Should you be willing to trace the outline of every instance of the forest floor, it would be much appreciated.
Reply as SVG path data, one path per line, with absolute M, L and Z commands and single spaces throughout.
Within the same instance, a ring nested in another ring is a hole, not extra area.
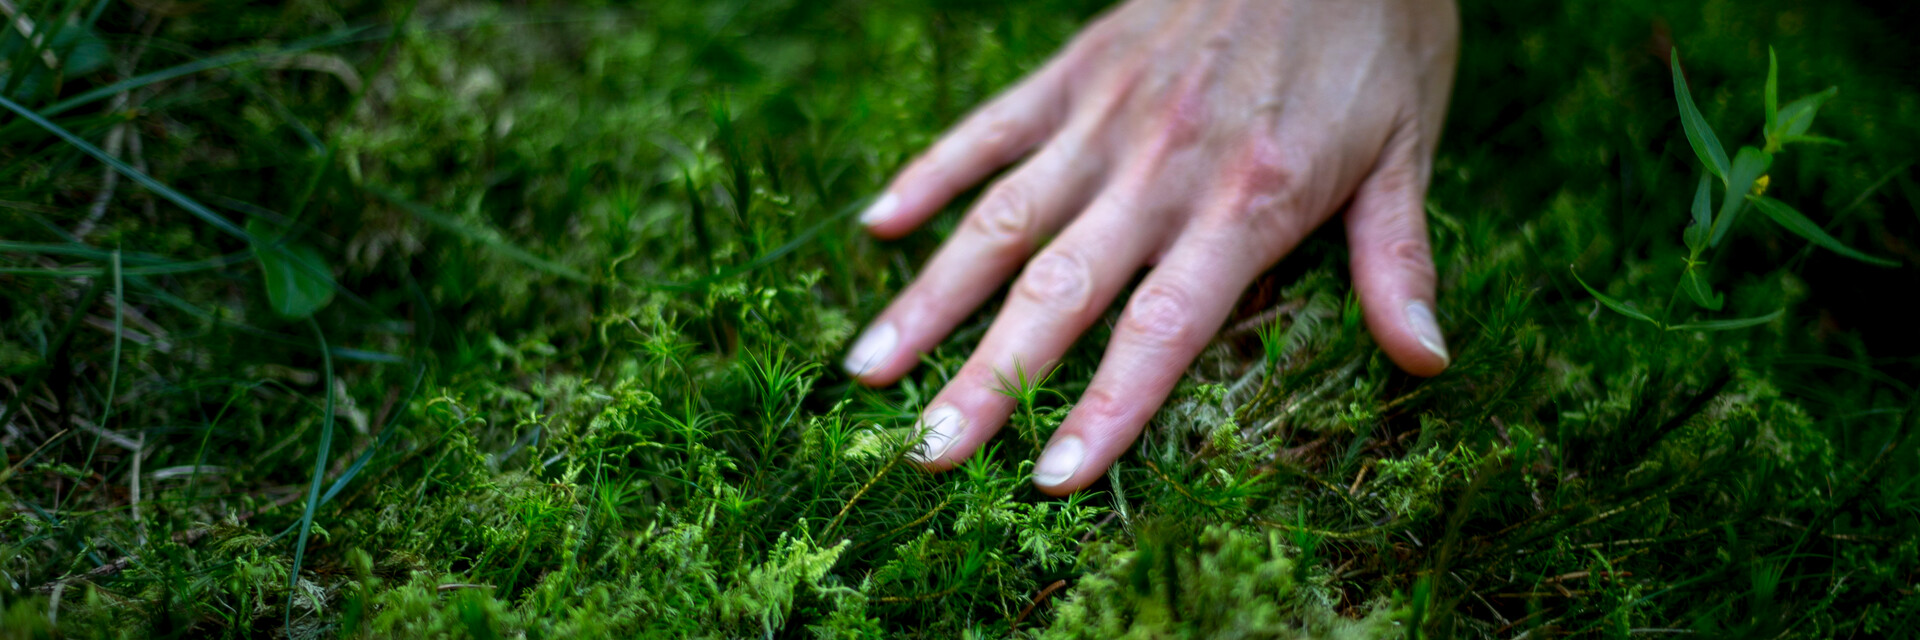
M 1112 322 L 1097 323 L 1044 385 L 1012 390 L 1022 405 L 1009 427 L 960 470 L 931 476 L 905 460 L 914 418 L 994 316 L 990 303 L 896 387 L 860 388 L 835 367 L 855 329 L 909 281 L 972 195 L 908 240 L 876 243 L 851 218 L 893 171 L 970 108 L 1035 68 L 1105 4 L 1088 0 L 903 3 L 660 0 L 637 7 L 545 3 L 4 0 L 0 65 L 0 638 L 1169 637 L 1884 637 L 1920 625 L 1920 332 L 1898 311 L 1920 287 L 1920 86 L 1912 9 L 1792 0 L 1465 2 L 1462 61 L 1428 204 L 1453 367 L 1432 380 L 1403 375 L 1369 341 L 1349 291 L 1342 231 L 1324 228 L 1258 283 L 1131 452 L 1092 490 L 1057 500 L 1031 489 L 1029 462 L 1089 379 Z M 1730 164 L 1713 180 L 1686 128 L 1714 129 Z M 1675 101 L 1673 50 L 1679 50 L 1696 115 Z M 1728 224 L 1717 245 L 1688 228 Z

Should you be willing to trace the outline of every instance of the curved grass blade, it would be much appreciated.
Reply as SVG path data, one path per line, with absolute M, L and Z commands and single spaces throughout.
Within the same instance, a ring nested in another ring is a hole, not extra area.
M 1627 317 L 1659 325 L 1660 323 L 1651 317 L 1629 306 L 1622 302 L 1596 290 L 1581 279 L 1575 269 L 1570 265 L 1570 270 L 1577 282 L 1602 304 L 1610 309 Z
M 1887 267 L 1898 267 L 1899 262 L 1869 255 L 1847 246 L 1824 231 L 1821 227 L 1787 204 L 1769 197 L 1760 196 L 1750 198 L 1759 210 L 1784 228 L 1822 247 L 1839 254 L 1867 263 Z
M 541 257 L 500 238 L 498 232 L 491 229 L 475 229 L 452 217 L 410 200 L 395 191 L 377 185 L 367 184 L 364 188 L 419 218 L 468 240 L 480 244 L 506 256 L 548 274 L 583 283 L 591 282 L 591 278 L 571 268 Z
M 224 232 L 252 243 L 256 240 L 241 227 L 190 198 L 165 185 L 29 109 L 0 95 L 0 106 L 45 129 L 106 164 L 128 178 L 188 211 L 205 222 Z
M 330 503 L 358 474 L 378 451 L 382 450 L 398 430 L 395 426 L 405 409 L 416 395 L 424 379 L 426 371 L 424 365 L 416 365 L 414 381 L 408 392 L 397 404 L 380 431 L 374 443 L 366 448 L 334 481 L 320 498 L 320 504 Z
M 322 348 L 323 358 L 323 372 L 322 385 L 325 390 L 325 405 L 320 436 L 315 458 L 315 463 L 305 508 L 300 520 L 295 552 L 289 572 L 289 590 L 285 625 L 290 629 L 294 600 L 298 593 L 298 574 L 302 564 L 314 517 L 320 502 L 321 486 L 324 480 L 335 420 L 335 394 L 332 389 L 334 376 L 332 356 L 328 350 L 325 336 L 318 323 L 309 318 L 308 323 Z
M 1784 308 L 1763 316 L 1729 320 L 1715 320 L 1681 324 L 1668 327 L 1668 331 L 1722 331 L 1740 329 L 1768 323 L 1783 316 L 1785 312 Z
M 367 34 L 373 28 L 364 26 L 344 29 L 333 33 L 299 41 L 280 47 L 261 48 L 224 54 L 133 77 L 88 91 L 49 106 L 41 112 L 46 117 L 54 117 L 74 108 L 128 91 L 183 76 L 268 57 L 285 55 L 383 37 L 385 34 Z
M 1719 213 L 1714 222 L 1709 246 L 1717 246 L 1729 231 L 1745 206 L 1744 196 L 1752 189 L 1754 182 L 1770 168 L 1772 155 L 1749 146 L 1742 146 L 1736 156 L 1727 183 L 1728 191 Z
M 1670 57 L 1674 87 L 1684 131 L 1691 146 L 1700 160 L 1711 173 L 1725 181 L 1730 171 L 1727 155 L 1721 143 L 1698 109 L 1691 97 L 1686 81 L 1681 70 L 1677 48 L 1673 48 Z

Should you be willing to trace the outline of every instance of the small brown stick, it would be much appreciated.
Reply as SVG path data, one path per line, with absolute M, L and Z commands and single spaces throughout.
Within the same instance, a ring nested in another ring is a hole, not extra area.
M 21 14 L 15 6 L 7 0 L 0 0 L 0 13 L 4 13 L 17 31 L 35 47 L 41 47 L 40 53 L 43 63 L 51 70 L 58 70 L 61 63 L 51 47 L 43 47 L 44 41 L 43 35 L 39 33 L 34 22 L 30 17 Z
M 1505 633 L 1517 625 L 1532 619 L 1547 612 L 1547 609 L 1541 609 L 1509 623 L 1495 631 L 1493 635 L 1497 636 Z
M 820 537 L 821 540 L 826 540 L 828 536 L 845 518 L 854 504 L 896 465 L 906 455 L 904 450 L 899 454 L 895 455 L 880 471 L 866 482 L 845 504 L 828 526 L 823 531 Z
M 455 583 L 436 586 L 436 591 L 442 592 L 466 589 L 493 589 L 494 585 L 482 584 Z
M 51 444 L 57 441 L 69 431 L 68 429 L 62 429 L 26 455 L 20 461 L 0 472 L 0 482 L 4 482 L 13 476 L 20 466 L 36 457 L 39 452 Z
M 1014 620 L 1010 629 L 1017 629 L 1021 623 L 1027 617 L 1047 598 L 1052 594 L 1066 586 L 1066 580 L 1062 579 L 1054 582 L 1038 593 L 1033 600 Z
M 930 520 L 951 503 L 952 499 L 951 494 L 939 504 L 934 507 L 925 514 L 917 519 L 899 527 L 895 528 L 878 537 L 883 539 L 912 528 L 924 523 Z
M 1227 505 L 1217 504 L 1204 500 L 1188 491 L 1184 486 L 1173 480 L 1164 473 L 1149 459 L 1141 458 L 1141 462 L 1153 472 L 1155 476 L 1163 482 L 1171 486 L 1180 494 L 1197 503 L 1210 508 L 1222 508 Z
M 1347 491 L 1350 496 L 1357 495 L 1358 489 L 1364 480 L 1371 466 L 1371 460 L 1364 462 L 1354 481 Z

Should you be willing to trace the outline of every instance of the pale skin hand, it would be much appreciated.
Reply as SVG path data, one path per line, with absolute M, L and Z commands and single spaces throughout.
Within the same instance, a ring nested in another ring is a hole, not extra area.
M 1019 164 L 988 188 L 918 277 L 857 339 L 844 365 L 862 384 L 887 386 L 903 376 L 1005 281 L 1019 272 L 1004 307 L 967 362 L 921 415 L 925 439 L 915 455 L 929 470 L 947 470 L 974 453 L 1006 422 L 1015 405 L 999 391 L 1018 367 L 1030 375 L 1053 366 L 1144 265 L 1152 268 L 1126 304 L 1094 379 L 1034 465 L 1034 484 L 1058 496 L 1092 484 L 1129 447 L 1254 279 L 1343 207 L 1351 250 L 1351 273 L 1370 330 L 1389 358 L 1412 375 L 1435 376 L 1450 363 L 1433 311 L 1436 282 L 1422 206 L 1457 55 L 1458 17 L 1452 0 L 1130 0 L 1092 25 L 1043 68 L 976 111 L 902 171 L 861 218 L 874 235 L 887 239 L 907 234 L 967 188 L 1008 164 Z

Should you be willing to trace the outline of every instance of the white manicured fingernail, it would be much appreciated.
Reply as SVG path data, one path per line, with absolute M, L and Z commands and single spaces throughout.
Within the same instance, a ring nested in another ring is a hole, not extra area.
M 867 330 L 853 345 L 843 363 L 843 367 L 850 375 L 859 376 L 877 369 L 886 362 L 898 345 L 898 333 L 891 322 L 882 322 Z
M 886 193 L 866 209 L 860 216 L 860 223 L 870 226 L 880 223 L 891 217 L 899 207 L 899 198 L 891 193 Z
M 910 455 L 921 463 L 928 463 L 940 458 L 958 440 L 967 422 L 959 411 L 951 406 L 942 405 L 929 410 L 922 415 L 919 427 L 925 431 L 922 442 Z
M 1417 300 L 1407 303 L 1405 310 L 1409 327 L 1423 346 L 1441 358 L 1444 364 L 1451 361 L 1443 336 L 1432 311 L 1426 303 Z
M 1049 487 L 1061 484 L 1071 478 L 1083 464 L 1086 452 L 1084 443 L 1078 436 L 1066 435 L 1055 440 L 1046 450 L 1035 465 L 1033 477 L 1036 484 Z

